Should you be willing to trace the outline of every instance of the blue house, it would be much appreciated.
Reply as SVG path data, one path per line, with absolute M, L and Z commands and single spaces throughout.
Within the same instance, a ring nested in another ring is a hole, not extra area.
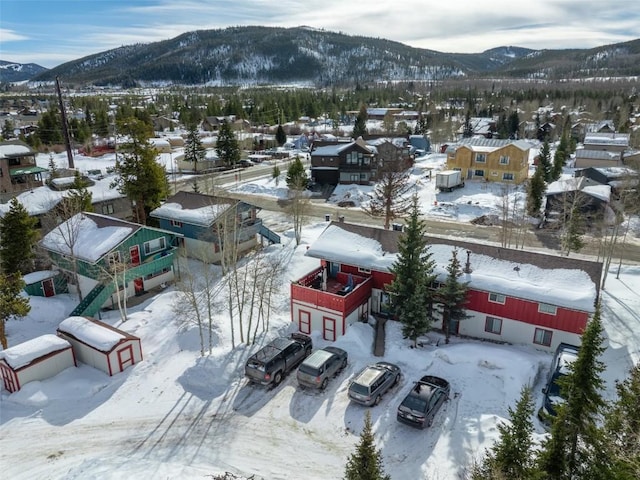
M 265 228 L 257 215 L 258 208 L 242 201 L 186 191 L 180 191 L 168 199 L 164 204 L 150 212 L 150 217 L 157 219 L 161 228 L 184 236 L 180 240 L 187 256 L 209 263 L 220 263 L 225 252 L 235 257 L 257 246 L 259 233 L 273 243 L 279 243 L 279 237 Z M 225 245 L 234 245 L 233 249 L 225 248 Z

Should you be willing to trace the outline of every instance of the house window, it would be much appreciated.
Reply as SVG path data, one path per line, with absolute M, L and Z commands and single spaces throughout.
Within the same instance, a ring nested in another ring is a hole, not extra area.
M 114 208 L 113 204 L 104 204 L 106 205 L 102 205 L 101 210 L 102 210 L 102 214 L 113 214 L 114 212 Z
M 544 346 L 550 346 L 552 337 L 552 331 L 538 328 L 535 328 L 533 343 Z
M 475 159 L 476 163 L 486 163 L 486 154 L 482 153 L 477 153 Z
M 484 177 L 484 170 L 478 169 L 477 168 L 474 172 L 474 175 L 477 177 Z
M 365 173 L 361 173 L 360 176 L 360 180 L 362 181 L 366 181 L 367 179 L 367 177 Z
M 547 304 L 543 303 L 539 303 L 538 306 L 538 312 L 552 315 L 556 315 L 557 313 L 557 307 L 554 305 Z
M 489 302 L 503 304 L 505 304 L 506 298 L 504 295 L 495 293 L 490 293 L 489 296 Z
M 509 163 L 509 156 L 500 156 L 499 163 L 501 165 L 508 165 Z
M 361 273 L 370 274 L 371 272 L 371 270 L 370 269 L 358 267 L 358 272 Z
M 502 326 L 502 319 L 494 317 L 488 316 L 487 315 L 485 323 L 485 332 L 500 335 Z
M 154 253 L 160 251 L 164 250 L 166 248 L 166 244 L 165 237 L 161 237 L 144 243 L 144 251 L 145 255 L 149 255 Z
M 162 275 L 171 271 L 171 268 L 169 267 L 165 267 L 160 271 L 154 272 L 150 274 L 148 274 L 144 277 L 146 281 L 147 280 L 154 278 L 154 277 Z
M 170 223 L 171 226 L 174 227 L 178 228 L 182 228 L 183 224 L 182 222 L 174 220 L 171 220 Z
M 121 258 L 120 251 L 109 252 L 107 259 L 109 267 L 113 267 L 121 263 Z
M 351 174 L 350 177 L 350 181 L 354 182 L 358 182 L 359 180 L 359 175 L 357 174 Z
M 503 178 L 502 176 L 503 181 L 512 181 L 514 180 L 514 176 L 513 173 L 503 173 Z

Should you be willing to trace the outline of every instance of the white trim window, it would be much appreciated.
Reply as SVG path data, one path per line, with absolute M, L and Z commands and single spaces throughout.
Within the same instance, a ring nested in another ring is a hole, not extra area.
M 502 180 L 505 181 L 513 181 L 514 179 L 514 175 L 513 173 L 505 172 L 504 174 L 503 172 Z
M 505 295 L 496 293 L 489 293 L 488 300 L 492 303 L 505 304 L 506 300 L 506 299 Z
M 358 267 L 358 271 L 359 273 L 370 274 L 371 272 L 371 270 L 370 269 Z
M 482 153 L 476 153 L 475 159 L 476 163 L 486 163 L 486 154 Z
M 145 255 L 149 255 L 166 249 L 166 240 L 164 236 L 143 243 L 143 247 Z
M 181 221 L 175 220 L 171 220 L 170 223 L 172 227 L 182 228 L 183 224 Z
M 499 163 L 501 165 L 509 165 L 509 156 L 500 156 Z
M 108 255 L 107 260 L 109 267 L 113 267 L 121 263 L 121 255 L 120 251 L 115 250 L 117 251 L 110 252 Z
M 553 331 L 539 328 L 536 328 L 534 334 L 533 343 L 535 344 L 549 347 L 551 344 L 551 342 Z
M 557 307 L 554 305 L 543 303 L 539 303 L 538 306 L 538 312 L 541 313 L 553 315 L 557 315 Z
M 477 177 L 484 177 L 485 175 L 485 174 L 484 170 L 480 169 L 476 169 L 474 172 L 474 176 Z
M 499 335 L 501 334 L 502 324 L 502 319 L 494 317 L 488 316 L 487 315 L 485 323 L 485 332 L 494 334 Z

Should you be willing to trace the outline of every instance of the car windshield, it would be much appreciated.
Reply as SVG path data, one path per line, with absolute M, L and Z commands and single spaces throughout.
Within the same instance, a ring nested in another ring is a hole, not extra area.
M 412 395 L 408 395 L 403 401 L 401 405 L 407 408 L 415 411 L 424 412 L 426 411 L 427 400 L 420 396 Z
M 366 396 L 369 395 L 369 391 L 368 387 L 361 385 L 357 383 L 352 383 L 350 387 L 350 390 L 354 393 L 355 393 Z
M 549 386 L 548 391 L 548 396 L 553 397 L 560 397 L 560 387 L 558 383 L 557 383 L 559 379 L 563 377 L 565 375 L 560 374 L 556 374 L 552 379 Z
M 299 371 L 302 373 L 313 376 L 319 376 L 319 371 L 317 368 L 307 365 L 303 364 L 299 367 Z

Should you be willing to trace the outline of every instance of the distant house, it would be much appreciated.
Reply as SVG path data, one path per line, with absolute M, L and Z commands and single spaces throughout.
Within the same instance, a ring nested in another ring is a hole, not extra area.
M 488 139 L 492 138 L 497 131 L 497 122 L 495 118 L 477 117 L 472 117 L 469 119 L 472 135 L 473 136 L 480 136 Z M 462 139 L 465 132 L 465 125 L 464 123 L 458 128 L 457 133 L 458 139 Z
M 46 168 L 38 167 L 35 160 L 37 152 L 33 151 L 29 146 L 18 140 L 14 140 L 6 142 L 0 142 L 0 198 L 5 201 L 24 191 L 29 190 L 43 185 L 42 172 L 47 172 Z
M 431 151 L 431 146 L 430 139 L 425 135 L 409 135 L 409 141 L 411 148 L 411 153 L 414 153 L 416 155 L 423 155 Z
M 467 180 L 479 180 L 520 184 L 528 178 L 528 162 L 531 145 L 526 140 L 510 140 L 475 138 L 462 139 L 456 144 L 450 145 L 447 149 L 447 169 L 454 170 L 461 170 L 463 178 Z
M 611 202 L 611 186 L 601 184 L 585 176 L 575 178 L 560 180 L 549 184 L 546 191 L 545 217 L 549 223 L 558 218 L 559 224 L 564 224 L 564 217 L 569 217 L 571 205 L 575 204 L 585 221 L 590 224 L 603 220 L 607 209 Z
M 99 214 L 84 212 L 76 215 L 56 227 L 44 236 L 39 245 L 49 256 L 52 263 L 65 274 L 70 285 L 74 284 L 82 293 L 83 299 L 70 315 L 74 316 L 92 316 L 98 313 L 101 308 L 113 308 L 121 300 L 143 293 L 173 280 L 175 275 L 174 270 L 174 260 L 181 234 L 141 225 Z M 77 272 L 77 283 L 73 272 Z
M 311 153 L 311 177 L 315 183 L 335 185 L 339 184 L 359 184 L 368 185 L 376 176 L 379 165 L 375 153 L 362 139 L 347 143 L 345 142 L 326 145 L 319 143 L 314 143 L 314 148 Z
M 624 167 L 610 167 L 606 168 L 598 167 L 587 167 L 587 168 L 576 170 L 574 174 L 575 177 L 585 177 L 599 184 L 610 186 L 612 195 L 615 199 L 619 199 L 623 192 L 630 189 L 634 189 L 638 187 L 638 175 L 633 169 Z
M 629 134 L 619 133 L 586 133 L 583 144 L 585 150 L 597 150 L 611 152 L 623 152 L 629 148 L 630 136 Z
M 58 270 L 46 270 L 28 273 L 22 277 L 25 284 L 24 291 L 31 296 L 37 296 L 50 297 L 62 293 L 68 292 L 67 281 L 65 276 Z
M 574 167 L 583 169 L 590 167 L 600 167 L 604 168 L 621 167 L 623 164 L 623 153 L 619 152 L 602 150 L 597 150 L 582 148 L 578 148 L 575 152 L 575 156 Z
M 168 199 L 164 204 L 150 212 L 150 217 L 157 219 L 161 228 L 180 234 L 180 242 L 184 247 L 187 256 L 211 263 L 221 262 L 225 242 L 234 241 L 239 255 L 256 247 L 258 234 L 269 236 L 257 215 L 257 207 L 238 200 L 185 191 L 180 191 Z M 271 231 L 273 242 L 279 243 L 279 237 Z
M 244 130 L 248 131 L 251 125 L 248 121 L 243 119 L 239 119 L 234 115 L 227 116 L 207 116 L 203 121 L 201 127 L 204 131 L 208 131 L 215 132 L 219 131 L 221 126 L 224 122 L 228 122 L 232 130 L 239 131 Z
M 6 390 L 11 393 L 18 391 L 26 384 L 30 382 L 44 380 L 54 376 L 68 368 L 77 366 L 71 344 L 67 341 L 52 334 L 46 334 L 9 348 L 0 352 L 0 375 L 3 380 L 3 385 Z
M 127 368 L 143 360 L 140 338 L 126 332 L 99 321 L 90 318 L 78 316 L 71 316 L 62 321 L 57 328 L 57 336 L 71 344 L 76 360 L 103 371 L 110 376 L 122 372 Z
M 375 138 L 367 138 L 365 141 L 368 146 L 375 148 L 380 166 L 383 167 L 390 164 L 397 165 L 401 168 L 409 168 L 413 162 L 410 145 L 407 139 L 403 137 L 389 137 L 383 136 Z
M 557 256 L 441 238 L 426 237 L 434 261 L 438 284 L 445 281 L 453 247 L 457 248 L 459 257 L 465 271 L 459 281 L 469 283 L 465 309 L 470 318 L 450 324 L 450 333 L 504 343 L 525 344 L 552 352 L 561 341 L 579 346 L 581 334 L 595 308 L 602 270 L 602 263 L 563 257 L 561 267 Z M 342 223 L 331 223 L 306 252 L 306 256 L 318 259 L 319 265 L 291 284 L 291 309 L 292 321 L 302 333 L 320 332 L 325 340 L 333 341 L 345 334 L 350 324 L 367 320 L 370 314 L 390 316 L 390 295 L 386 288 L 394 278 L 390 269 L 397 259 L 399 231 Z M 433 328 L 442 329 L 442 317 L 434 310 Z

